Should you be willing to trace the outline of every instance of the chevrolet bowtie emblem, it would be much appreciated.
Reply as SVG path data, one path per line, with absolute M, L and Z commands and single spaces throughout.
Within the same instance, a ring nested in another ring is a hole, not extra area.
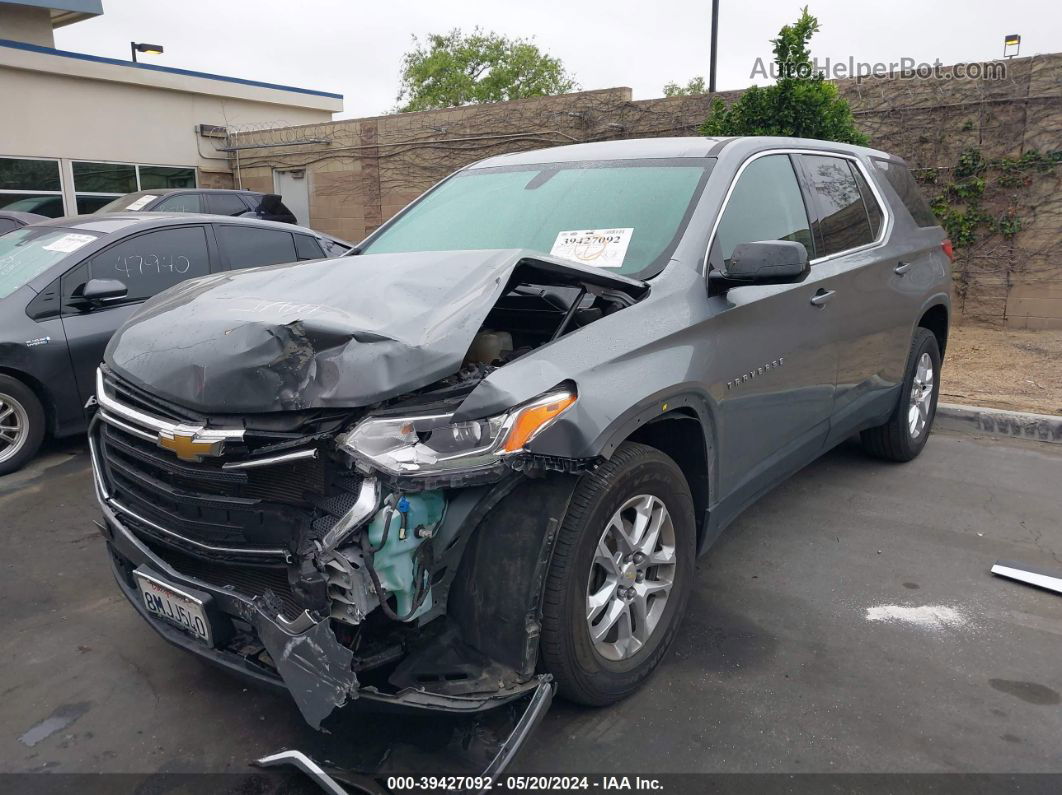
M 159 431 L 157 443 L 159 447 L 172 451 L 181 460 L 192 462 L 201 462 L 204 456 L 216 457 L 222 454 L 224 447 L 224 439 L 208 438 L 203 438 L 197 429 L 188 429 L 178 427 L 172 431 L 166 430 Z

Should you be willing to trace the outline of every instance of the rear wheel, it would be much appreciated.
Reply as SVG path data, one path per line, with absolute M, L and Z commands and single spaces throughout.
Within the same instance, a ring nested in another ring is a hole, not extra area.
M 26 464 L 36 453 L 44 437 L 45 416 L 40 403 L 33 391 L 20 381 L 9 376 L 0 375 L 0 475 L 16 471 Z
M 924 448 L 934 420 L 939 391 L 940 353 L 936 335 L 920 326 L 913 337 L 904 381 L 896 408 L 888 421 L 882 425 L 862 432 L 861 440 L 865 450 L 876 457 L 899 462 L 906 462 L 916 457 Z
M 556 678 L 561 694 L 573 701 L 594 705 L 610 704 L 633 693 L 658 665 L 673 641 L 692 586 L 695 532 L 692 498 L 683 474 L 674 461 L 654 448 L 632 442 L 621 445 L 609 461 L 582 478 L 575 492 L 557 540 L 545 587 L 541 649 L 542 666 Z

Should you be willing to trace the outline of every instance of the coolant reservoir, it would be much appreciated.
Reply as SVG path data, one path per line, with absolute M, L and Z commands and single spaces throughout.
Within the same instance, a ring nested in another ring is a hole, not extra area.
M 504 331 L 482 330 L 475 336 L 466 358 L 467 362 L 483 363 L 488 364 L 500 359 L 506 354 L 513 352 L 513 341 L 510 333 Z

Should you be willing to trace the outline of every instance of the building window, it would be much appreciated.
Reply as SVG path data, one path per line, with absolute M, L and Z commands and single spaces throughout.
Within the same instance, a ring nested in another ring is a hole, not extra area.
M 58 160 L 0 157 L 0 208 L 13 211 L 29 212 L 52 217 L 63 216 L 63 200 L 61 190 L 60 169 Z
M 177 167 L 74 161 L 73 168 L 77 210 L 78 214 L 91 213 L 120 196 L 141 190 L 154 190 L 168 188 L 196 188 L 196 173 L 194 167 Z
M 138 166 L 139 180 L 139 190 L 175 188 L 196 188 L 196 180 L 195 169 L 191 167 Z

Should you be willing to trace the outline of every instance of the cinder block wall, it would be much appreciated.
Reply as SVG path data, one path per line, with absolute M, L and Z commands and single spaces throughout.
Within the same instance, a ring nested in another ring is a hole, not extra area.
M 317 229 L 357 242 L 438 180 L 459 167 L 492 155 L 578 142 L 637 137 L 696 135 L 714 97 L 681 97 L 633 101 L 629 88 L 610 89 L 496 104 L 366 118 L 239 134 L 240 165 L 236 183 L 255 190 L 272 191 L 273 169 L 305 168 L 309 179 L 311 224 Z M 904 156 L 913 167 L 937 175 L 936 183 L 925 186 L 930 195 L 948 182 L 963 150 L 976 149 L 987 159 L 1019 156 L 1034 149 L 1046 153 L 1062 150 L 1062 53 L 1009 60 L 1005 80 L 875 78 L 837 82 L 873 146 Z M 974 244 L 961 251 L 955 267 L 957 305 L 963 316 L 1017 328 L 1062 328 L 1062 164 L 1049 171 L 1035 174 L 1019 187 L 1000 188 L 989 176 L 982 209 L 991 218 L 1009 211 L 1022 220 L 1020 232 L 1004 239 L 985 223 Z M 717 94 L 729 103 L 741 94 L 740 90 Z

